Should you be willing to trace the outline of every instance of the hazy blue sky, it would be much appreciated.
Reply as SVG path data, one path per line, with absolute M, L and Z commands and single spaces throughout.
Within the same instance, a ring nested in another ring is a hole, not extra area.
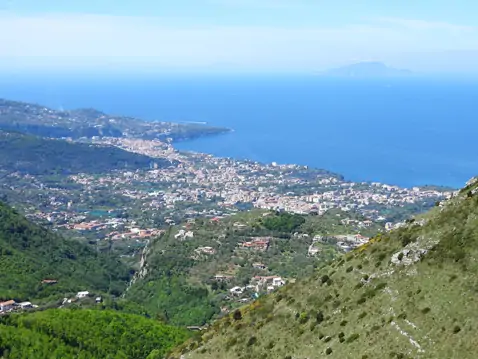
M 0 67 L 4 69 L 109 69 L 133 71 L 139 68 L 144 71 L 176 70 L 181 71 L 318 71 L 327 68 L 360 61 L 383 61 L 391 65 L 422 71 L 465 72 L 478 72 L 478 1 L 464 0 L 193 0 L 0 0 Z

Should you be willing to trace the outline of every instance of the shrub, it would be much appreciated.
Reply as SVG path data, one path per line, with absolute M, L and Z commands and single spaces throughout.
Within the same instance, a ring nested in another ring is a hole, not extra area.
M 330 355 L 332 353 L 332 349 L 329 347 L 328 347 L 325 352 L 327 354 L 325 355 Z
M 326 343 L 330 341 L 331 341 L 332 338 L 329 336 L 328 336 L 324 338 L 324 342 L 326 342 Z
M 342 332 L 341 331 L 338 335 L 339 338 L 341 338 L 345 336 L 346 335 Z
M 403 261 L 402 260 L 404 256 L 404 253 L 402 252 L 400 252 L 397 258 L 399 261 Z
M 323 322 L 324 320 L 324 316 L 322 311 L 319 311 L 316 316 L 316 322 L 319 324 Z
M 378 256 L 378 261 L 380 261 L 380 262 L 384 260 L 386 258 L 387 254 L 385 253 L 380 253 Z
M 348 273 L 353 271 L 353 266 L 351 266 L 347 268 L 346 271 Z
M 340 326 L 346 326 L 348 322 L 345 320 L 343 320 L 340 324 Z
M 318 335 L 319 340 L 322 340 L 324 338 L 324 334 L 320 333 L 319 332 L 319 337 Z
M 408 317 L 407 316 L 406 313 L 402 312 L 402 313 L 398 315 L 398 318 L 404 320 Z
M 454 281 L 457 277 L 458 276 L 454 274 L 452 275 L 451 275 L 449 280 L 450 282 Z
M 247 343 L 247 346 L 251 346 L 255 344 L 256 344 L 257 340 L 257 338 L 253 336 L 251 337 L 250 337 Z
M 368 276 L 367 274 L 363 276 L 363 280 L 366 281 L 370 280 L 369 279 L 369 274 Z
M 360 335 L 356 333 L 352 334 L 348 339 L 347 337 L 347 343 L 350 343 L 358 339 Z
M 330 279 L 328 275 L 323 275 L 321 278 L 321 283 L 323 284 L 329 281 Z
M 365 297 L 361 297 L 357 302 L 357 304 L 362 304 L 366 302 L 366 298 Z
M 237 344 L 237 338 L 233 337 L 228 340 L 227 339 L 226 346 L 226 350 L 230 350 L 229 349 Z
M 365 312 L 363 312 L 359 314 L 358 319 L 362 319 L 368 314 Z
M 273 349 L 275 345 L 275 342 L 271 341 L 270 341 L 266 347 L 268 349 Z
M 308 313 L 304 312 L 300 313 L 299 317 L 299 321 L 301 324 L 305 324 L 309 319 L 309 317 Z
M 428 307 L 423 308 L 421 311 L 423 314 L 426 314 L 430 312 L 432 310 Z
M 372 288 L 368 289 L 363 293 L 362 297 L 371 298 L 373 298 L 376 294 L 376 288 Z
M 414 240 L 408 235 L 404 235 L 406 236 L 402 236 L 401 241 L 403 247 L 404 247 L 411 243 Z
M 361 270 L 363 268 L 361 264 L 359 264 L 358 266 L 357 264 L 357 269 Z
M 460 332 L 461 330 L 461 329 L 457 324 L 453 329 L 453 333 L 456 334 Z
M 339 337 L 339 342 L 342 343 L 346 340 L 345 339 L 344 337 Z
M 233 319 L 237 321 L 242 320 L 242 314 L 240 310 L 238 309 L 236 309 L 233 314 Z

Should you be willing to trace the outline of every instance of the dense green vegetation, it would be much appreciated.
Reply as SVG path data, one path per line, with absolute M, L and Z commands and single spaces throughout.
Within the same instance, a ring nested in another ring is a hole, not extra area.
M 331 211 L 323 216 L 304 216 L 256 210 L 214 220 L 210 219 L 197 219 L 195 223 L 186 224 L 172 228 L 160 238 L 150 243 L 146 256 L 146 264 L 134 284 L 126 294 L 126 298 L 145 307 L 152 314 L 177 325 L 201 325 L 220 314 L 220 309 L 225 307 L 232 310 L 240 305 L 237 301 L 228 299 L 228 290 L 234 286 L 246 286 L 254 276 L 281 276 L 286 279 L 300 278 L 313 274 L 317 267 L 335 257 L 338 252 L 333 240 L 315 245 L 321 250 L 314 256 L 308 256 L 308 249 L 315 235 L 342 234 L 361 232 L 366 235 L 378 232 L 378 225 L 366 230 L 343 225 L 340 219 L 347 218 L 362 218 L 358 215 L 339 211 Z M 241 248 L 241 243 L 264 237 L 269 238 L 270 242 L 267 251 Z M 216 275 L 225 275 L 231 277 L 226 281 L 217 281 L 212 278 Z M 180 231 L 189 231 L 193 233 L 193 238 L 181 238 Z M 214 253 L 202 253 L 199 248 L 210 247 Z M 264 268 L 257 268 L 256 263 L 262 264 Z
M 262 221 L 263 226 L 267 229 L 272 231 L 283 232 L 292 232 L 305 222 L 305 218 L 301 215 L 286 213 L 288 212 L 284 212 L 277 215 L 265 217 Z
M 317 270 L 314 275 L 289 285 L 238 310 L 214 324 L 209 331 L 181 346 L 169 358 L 179 358 L 180 353 L 190 352 L 187 358 L 310 358 L 314 357 L 379 359 L 386 358 L 476 358 L 478 322 L 475 315 L 478 310 L 476 296 L 478 265 L 478 183 L 472 183 L 455 198 L 425 214 L 409 221 L 408 225 L 398 230 L 376 236 L 369 243 Z
M 189 336 L 185 330 L 165 325 L 160 322 L 137 315 L 127 314 L 111 311 L 56 309 L 20 315 L 16 314 L 0 318 L 0 358 L 11 359 L 64 359 L 75 358 L 88 359 L 98 358 L 121 359 L 161 359 L 170 348 L 184 341 Z
M 125 151 L 115 147 L 96 146 L 82 143 L 75 143 L 59 140 L 46 139 L 10 132 L 0 131 L 0 168 L 10 172 L 18 171 L 34 175 L 85 173 L 98 173 L 127 168 L 132 169 L 147 168 L 154 162 L 160 166 L 169 166 L 171 162 L 161 159 L 152 159 L 146 156 Z
M 59 299 L 68 294 L 73 294 L 82 290 L 95 291 L 120 295 L 124 289 L 130 277 L 130 271 L 118 260 L 92 250 L 88 247 L 75 241 L 69 241 L 39 226 L 33 224 L 6 205 L 0 202 L 0 272 L 2 273 L 0 283 L 0 300 L 14 299 L 18 300 L 47 299 Z M 58 280 L 58 284 L 41 284 L 44 279 Z

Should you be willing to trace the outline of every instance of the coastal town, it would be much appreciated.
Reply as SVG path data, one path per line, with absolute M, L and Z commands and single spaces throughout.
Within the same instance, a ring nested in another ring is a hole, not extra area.
M 103 149 L 118 149 L 125 153 L 141 156 L 142 166 L 123 165 L 100 171 L 88 171 L 88 165 L 75 172 L 29 173 L 25 171 L 0 171 L 0 196 L 12 203 L 30 219 L 70 238 L 85 242 L 96 250 L 115 254 L 135 269 L 140 276 L 148 267 L 148 254 L 176 253 L 177 261 L 193 260 L 194 275 L 188 274 L 187 280 L 221 288 L 220 302 L 230 309 L 229 303 L 243 303 L 269 292 L 296 278 L 310 274 L 316 264 L 332 259 L 337 254 L 350 251 L 366 243 L 371 236 L 403 225 L 405 220 L 434 206 L 453 195 L 453 190 L 437 187 L 421 187 L 407 188 L 375 182 L 353 182 L 329 171 L 292 164 L 266 163 L 213 156 L 209 154 L 179 151 L 174 146 L 176 141 L 198 136 L 223 133 L 226 129 L 147 122 L 127 117 L 111 116 L 92 110 L 61 112 L 35 105 L 7 102 L 0 102 L 0 116 L 23 116 L 26 128 L 38 129 L 38 124 L 48 124 L 44 130 L 58 141 Z M 271 230 L 258 235 L 253 230 L 262 226 L 265 216 L 279 213 L 298 215 L 307 224 L 296 233 L 286 233 L 294 244 L 292 249 L 279 232 Z M 82 298 L 66 298 L 63 306 Z M 250 215 L 252 222 L 242 220 L 241 213 Z M 15 310 L 23 306 L 14 305 Z
M 30 203 L 44 203 L 40 207 L 32 205 L 25 208 L 29 218 L 51 225 L 54 229 L 73 231 L 83 236 L 89 234 L 91 238 L 115 241 L 128 240 L 140 247 L 148 239 L 159 235 L 164 227 L 181 223 L 190 219 L 202 217 L 210 218 L 227 216 L 253 208 L 304 214 L 322 215 L 330 210 L 338 209 L 344 212 L 359 213 L 368 219 L 359 224 L 364 227 L 377 222 L 385 229 L 391 229 L 409 216 L 433 206 L 437 202 L 450 197 L 453 192 L 437 188 L 404 188 L 380 183 L 350 182 L 333 173 L 297 165 L 264 164 L 256 162 L 216 157 L 206 154 L 177 151 L 169 141 L 122 138 L 92 137 L 91 143 L 118 147 L 124 150 L 166 160 L 178 164 L 156 169 L 154 164 L 148 169 L 128 169 L 101 174 L 75 174 L 59 179 L 54 184 L 44 183 L 42 177 L 18 173 L 8 173 L 2 181 L 7 181 L 10 190 L 28 194 Z

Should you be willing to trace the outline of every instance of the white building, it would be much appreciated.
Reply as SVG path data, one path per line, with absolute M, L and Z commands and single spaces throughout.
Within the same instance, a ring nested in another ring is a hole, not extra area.
M 88 296 L 89 294 L 89 292 L 87 291 L 81 291 L 77 293 L 76 297 L 79 298 L 84 298 Z
M 243 294 L 244 290 L 244 288 L 236 286 L 237 287 L 234 287 L 230 289 L 230 293 L 234 295 L 239 295 Z

